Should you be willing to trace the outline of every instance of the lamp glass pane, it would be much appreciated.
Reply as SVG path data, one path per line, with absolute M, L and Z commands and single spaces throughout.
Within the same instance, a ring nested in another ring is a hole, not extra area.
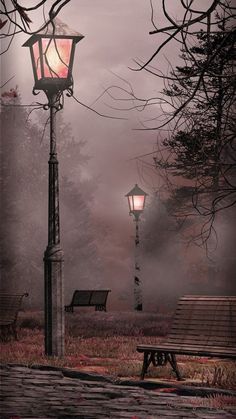
M 72 44 L 72 39 L 68 39 L 42 38 L 43 63 L 44 77 L 49 78 L 67 78 L 68 76 Z
M 138 211 L 142 211 L 144 207 L 144 198 L 146 197 L 139 195 L 135 196 L 133 196 L 133 200 L 134 210 Z
M 33 51 L 35 66 L 37 76 L 38 80 L 41 79 L 42 76 L 41 71 L 40 60 L 39 55 L 40 57 L 39 52 L 39 46 L 38 42 L 35 42 L 33 45 Z
M 130 211 L 143 211 L 144 206 L 144 202 L 145 196 L 139 195 L 135 195 L 133 196 L 129 196 L 128 199 L 129 199 Z
M 132 200 L 133 197 L 132 196 L 128 196 L 129 210 L 132 211 L 133 211 L 133 198 Z

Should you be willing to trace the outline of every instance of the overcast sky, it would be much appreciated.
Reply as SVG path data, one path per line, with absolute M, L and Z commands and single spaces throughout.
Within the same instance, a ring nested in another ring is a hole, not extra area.
M 75 96 L 87 105 L 91 105 L 106 88 L 113 85 L 119 85 L 127 89 L 126 83 L 121 81 L 119 77 L 123 78 L 132 84 L 135 93 L 144 97 L 152 95 L 158 91 L 161 86 L 158 80 L 150 77 L 144 72 L 133 72 L 127 67 L 135 67 L 134 58 L 146 60 L 155 49 L 157 41 L 147 33 L 153 28 L 150 19 L 151 14 L 149 1 L 137 0 L 72 0 L 60 13 L 60 19 L 71 27 L 84 35 L 84 39 L 77 44 L 73 71 Z M 84 138 L 87 142 L 86 152 L 91 156 L 90 162 L 84 173 L 85 176 L 99 176 L 100 186 L 96 199 L 98 212 L 106 211 L 107 202 L 109 199 L 109 211 L 113 212 L 125 222 L 129 222 L 127 206 L 124 196 L 137 181 L 144 189 L 148 189 L 148 184 L 142 183 L 138 174 L 136 163 L 132 158 L 138 155 L 152 151 L 156 138 L 156 132 L 145 132 L 135 130 L 140 127 L 138 120 L 140 116 L 137 112 L 117 112 L 105 105 L 121 106 L 119 102 L 112 102 L 106 94 L 94 105 L 95 109 L 109 115 L 127 118 L 129 120 L 114 120 L 102 118 L 83 108 L 72 99 L 66 99 L 64 111 L 65 120 L 72 123 L 75 138 L 79 140 Z M 33 80 L 29 50 L 20 46 L 27 40 L 27 35 L 22 34 L 15 39 L 8 53 L 3 58 L 3 80 L 15 75 L 10 87 L 18 85 L 21 93 L 23 103 L 31 103 L 36 98 L 32 94 Z M 32 30 L 43 21 L 42 16 L 38 13 L 32 15 Z M 43 102 L 45 98 L 43 91 L 36 99 Z
M 98 111 L 113 116 L 123 116 L 127 120 L 117 120 L 100 117 L 75 102 L 73 98 L 65 98 L 64 120 L 71 123 L 76 141 L 87 140 L 85 151 L 91 158 L 83 174 L 86 178 L 95 177 L 99 179 L 98 188 L 95 195 L 95 210 L 100 220 L 102 216 L 107 220 L 117 237 L 120 245 L 130 239 L 133 232 L 133 223 L 128 214 L 128 206 L 124 195 L 137 183 L 151 196 L 153 188 L 157 188 L 161 181 L 156 175 L 150 176 L 137 167 L 134 157 L 153 151 L 157 137 L 157 131 L 141 131 L 136 129 L 141 127 L 139 120 L 144 117 L 138 112 L 118 112 L 105 104 L 115 107 L 128 106 L 111 100 L 106 94 L 96 101 L 106 88 L 116 85 L 127 88 L 126 81 L 131 84 L 137 95 L 146 98 L 156 95 L 163 87 L 159 79 L 150 76 L 144 71 L 131 71 L 129 67 L 137 68 L 134 62 L 137 58 L 144 61 L 150 57 L 156 49 L 161 39 L 148 34 L 152 30 L 150 0 L 73 0 L 60 11 L 59 18 L 70 27 L 84 35 L 84 39 L 77 44 L 73 69 L 74 83 L 74 94 L 79 100 L 87 105 L 91 105 Z M 24 104 L 29 104 L 36 100 L 46 103 L 46 97 L 42 91 L 36 98 L 32 95 L 33 81 L 32 70 L 28 48 L 21 47 L 29 36 L 22 34 L 15 38 L 8 52 L 3 56 L 2 67 L 2 81 L 14 76 L 8 88 L 18 85 Z M 179 52 L 175 44 L 169 44 L 155 64 L 160 70 L 167 71 L 167 60 L 171 60 L 175 66 Z M 44 18 L 38 12 L 29 16 L 33 19 L 32 29 L 38 29 Z M 164 22 L 161 10 L 161 2 L 155 2 L 160 5 L 155 10 L 155 19 L 158 26 L 162 26 Z M 179 2 L 170 1 L 173 18 L 178 15 Z M 194 2 L 208 7 L 204 0 Z M 33 2 L 26 1 L 27 6 Z M 160 112 L 157 105 L 156 112 Z
M 137 183 L 150 194 L 149 183 L 143 182 L 139 175 L 134 157 L 152 151 L 156 138 L 156 133 L 135 130 L 140 126 L 137 112 L 117 112 L 106 105 L 120 106 L 120 103 L 112 102 L 109 97 L 104 96 L 93 105 L 97 111 L 113 116 L 123 117 L 127 120 L 114 120 L 100 117 L 75 102 L 73 98 L 66 98 L 63 112 L 65 121 L 71 123 L 75 140 L 87 140 L 85 151 L 91 158 L 84 170 L 84 177 L 97 177 L 99 186 L 95 193 L 94 218 L 99 223 L 101 219 L 105 220 L 110 232 L 109 242 L 99 244 L 104 247 L 103 255 L 105 257 L 108 275 L 115 281 L 122 277 L 124 281 L 132 279 L 133 259 L 133 243 L 132 236 L 134 232 L 132 219 L 128 214 L 127 200 L 124 195 Z M 74 94 L 79 100 L 87 105 L 93 104 L 106 88 L 113 85 L 120 85 L 127 89 L 126 83 L 121 81 L 120 77 L 130 83 L 137 94 L 145 97 L 151 95 L 159 89 L 158 81 L 150 79 L 144 72 L 132 72 L 128 67 L 136 67 L 133 60 L 137 57 L 144 60 L 155 50 L 155 40 L 150 37 L 148 33 L 151 29 L 149 1 L 137 0 L 73 0 L 61 11 L 59 18 L 70 27 L 84 35 L 84 39 L 77 44 L 73 69 L 74 85 Z M 18 85 L 23 104 L 30 104 L 36 100 L 45 103 L 47 98 L 42 91 L 37 97 L 32 95 L 33 79 L 29 50 L 21 47 L 29 36 L 21 34 L 14 39 L 8 52 L 2 58 L 2 81 L 14 77 L 5 89 Z M 31 30 L 38 29 L 44 18 L 38 13 L 30 15 L 32 21 Z M 59 166 L 60 177 L 67 174 L 62 173 Z M 59 154 L 59 165 L 62 158 Z
M 162 88 L 162 82 L 156 77 L 151 76 L 145 71 L 131 71 L 129 67 L 138 68 L 133 60 L 137 58 L 144 61 L 150 57 L 156 49 L 160 42 L 162 36 L 150 36 L 148 32 L 154 28 L 151 22 L 150 0 L 72 0 L 60 11 L 59 18 L 70 27 L 84 35 L 84 39 L 77 44 L 73 71 L 75 96 L 81 101 L 87 105 L 93 104 L 106 88 L 115 85 L 125 88 L 129 87 L 121 78 L 129 82 L 137 95 L 146 98 L 155 96 Z M 115 212 L 116 216 L 129 222 L 124 194 L 128 192 L 137 181 L 148 192 L 152 192 L 152 185 L 156 189 L 158 182 L 157 177 L 152 178 L 146 173 L 140 173 L 145 175 L 145 182 L 137 169 L 136 161 L 132 158 L 152 151 L 156 141 L 157 131 L 140 131 L 141 125 L 139 121 L 147 117 L 138 112 L 119 112 L 112 109 L 108 106 L 121 107 L 130 106 L 131 104 L 116 102 L 105 95 L 93 105 L 96 110 L 108 115 L 127 118 L 124 120 L 118 120 L 102 118 L 85 109 L 71 98 L 66 100 L 64 110 L 65 121 L 71 122 L 76 140 L 86 139 L 87 143 L 86 151 L 91 157 L 88 167 L 84 169 L 84 176 L 95 176 L 100 178 L 99 190 L 96 197 L 97 211 L 106 213 L 107 203 L 109 199 L 109 211 Z M 9 86 L 19 85 L 23 103 L 31 103 L 35 98 L 32 94 L 33 78 L 29 50 L 21 46 L 29 36 L 22 34 L 15 38 L 8 52 L 4 55 L 2 64 L 2 79 L 6 81 L 9 77 L 14 76 Z M 177 59 L 178 51 L 175 44 L 169 44 L 165 49 L 164 54 L 159 57 L 155 64 L 159 70 L 167 71 L 167 60 Z M 38 12 L 29 14 L 32 20 L 31 29 L 37 29 L 43 23 L 43 16 Z M 156 23 L 161 26 L 165 23 L 159 2 L 153 2 L 156 6 L 154 13 Z M 169 2 L 168 5 L 174 18 L 179 15 L 179 2 Z M 41 102 L 47 101 L 43 91 L 37 98 Z M 195 0 L 196 5 L 204 5 L 204 0 Z M 21 3 L 27 5 L 36 4 L 33 0 Z M 113 90 L 113 94 L 120 94 L 117 90 Z M 161 112 L 157 105 L 155 112 Z

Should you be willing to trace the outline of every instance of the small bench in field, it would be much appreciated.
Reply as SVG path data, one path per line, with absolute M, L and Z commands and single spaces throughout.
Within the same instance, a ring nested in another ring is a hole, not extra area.
M 109 291 L 111 290 L 75 290 L 70 304 L 65 306 L 65 311 L 68 312 L 73 312 L 75 307 L 95 306 L 95 310 L 102 311 L 106 311 L 106 303 L 108 295 Z
M 195 295 L 181 297 L 178 303 L 170 333 L 166 341 L 160 344 L 152 345 L 138 344 L 137 351 L 144 354 L 141 378 L 143 380 L 151 363 L 155 366 L 160 366 L 165 365 L 169 362 L 176 375 L 178 380 L 182 379 L 176 360 L 176 355 L 204 356 L 221 358 L 236 359 L 236 296 L 193 296 Z
M 16 327 L 18 314 L 21 307 L 22 300 L 24 296 L 28 296 L 28 293 L 20 294 L 14 294 L 0 293 L 0 323 L 1 339 L 5 341 L 8 337 L 13 336 L 17 341 L 17 332 Z

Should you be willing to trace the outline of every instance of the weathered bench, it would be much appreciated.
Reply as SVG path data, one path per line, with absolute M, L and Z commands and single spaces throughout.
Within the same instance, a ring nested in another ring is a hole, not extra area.
M 95 306 L 95 310 L 104 311 L 106 311 L 106 303 L 108 295 L 109 291 L 111 290 L 75 290 L 70 304 L 65 306 L 65 311 L 68 312 L 73 312 L 75 307 Z
M 141 378 L 143 380 L 151 363 L 155 366 L 160 366 L 165 365 L 169 362 L 176 375 L 178 380 L 182 379 L 176 360 L 176 355 L 204 356 L 221 358 L 236 359 L 236 296 L 196 296 L 193 295 L 180 298 L 178 304 L 174 317 L 170 333 L 166 341 L 160 344 L 152 345 L 137 345 L 137 351 L 144 354 Z
M 16 327 L 18 314 L 21 307 L 22 300 L 24 296 L 28 296 L 28 293 L 20 294 L 14 294 L 0 293 L 0 336 L 3 341 L 13 336 L 17 340 L 18 340 Z

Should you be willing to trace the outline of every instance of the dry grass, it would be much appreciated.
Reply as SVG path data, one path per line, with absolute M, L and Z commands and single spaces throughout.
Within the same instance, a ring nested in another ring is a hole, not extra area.
M 192 397 L 189 398 L 189 402 L 194 406 L 200 406 L 215 409 L 223 409 L 227 408 L 231 406 L 236 406 L 236 397 L 234 396 L 219 394 L 215 394 L 205 397 L 196 397 L 192 398 Z
M 19 338 L 18 342 L 9 341 L 1 344 L 1 362 L 6 363 L 18 363 L 30 365 L 40 364 L 62 366 L 81 369 L 92 370 L 104 373 L 120 376 L 139 376 L 140 372 L 142 356 L 136 352 L 136 346 L 140 341 L 140 337 L 145 343 L 159 342 L 160 338 L 152 338 L 152 333 L 156 336 L 166 334 L 168 330 L 170 321 L 170 316 L 161 316 L 160 314 L 132 313 L 113 313 L 93 312 L 84 310 L 71 314 L 66 314 L 66 324 L 65 357 L 62 359 L 44 357 L 44 339 L 43 332 L 44 324 L 42 312 L 29 312 L 21 313 L 19 320 L 20 329 L 18 334 Z M 135 364 L 135 370 L 130 366 Z
M 73 314 L 66 314 L 66 328 L 65 355 L 64 359 L 50 358 L 44 357 L 43 317 L 42 313 L 25 312 L 21 314 L 19 321 L 21 328 L 19 332 L 19 342 L 10 341 L 1 344 L 1 363 L 16 363 L 25 364 L 30 366 L 39 364 L 52 365 L 60 367 L 66 367 L 112 375 L 118 377 L 130 377 L 138 379 L 140 374 L 143 356 L 136 351 L 136 346 L 139 342 L 154 344 L 160 342 L 168 331 L 171 319 L 170 315 L 162 315 L 158 313 L 105 313 L 88 311 L 82 309 Z M 236 389 L 236 367 L 232 362 L 210 360 L 206 358 L 178 357 L 181 372 L 186 378 L 190 379 L 197 385 L 204 385 L 229 389 Z M 171 379 L 175 377 L 169 365 L 161 368 L 151 368 L 148 377 Z
M 166 336 L 168 332 L 171 320 L 171 315 L 163 315 L 156 313 L 130 312 L 113 312 L 109 313 L 99 312 L 89 312 L 85 307 L 82 311 L 77 310 L 74 314 L 66 313 L 66 331 L 67 335 L 75 337 L 83 337 L 87 338 L 97 336 L 95 337 L 134 336 Z M 43 330 L 44 326 L 43 316 L 42 312 L 27 312 L 25 313 L 21 313 L 20 324 L 21 328 L 34 329 Z

